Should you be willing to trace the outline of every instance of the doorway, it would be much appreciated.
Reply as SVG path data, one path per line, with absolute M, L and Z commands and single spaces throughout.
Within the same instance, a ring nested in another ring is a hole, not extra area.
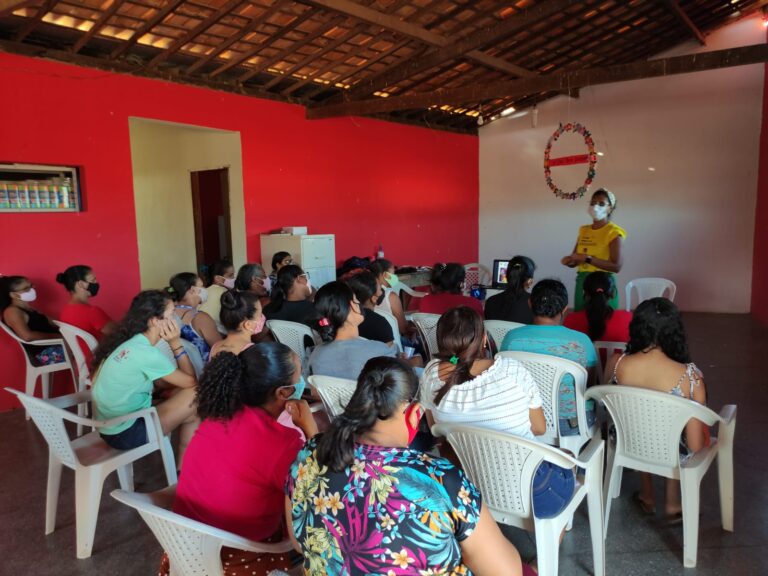
M 200 272 L 207 271 L 209 266 L 218 260 L 225 258 L 232 260 L 232 245 L 229 200 L 229 168 L 224 168 L 217 169 L 194 171 L 190 171 L 197 268 Z

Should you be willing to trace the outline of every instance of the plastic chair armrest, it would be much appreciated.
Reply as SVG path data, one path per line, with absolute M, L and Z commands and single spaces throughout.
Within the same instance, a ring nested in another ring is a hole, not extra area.
M 584 468 L 588 467 L 595 458 L 602 458 L 605 443 L 599 435 L 592 438 L 585 448 L 580 452 L 579 457 L 575 460 L 576 464 Z
M 64 409 L 86 403 L 90 402 L 92 399 L 91 390 L 84 390 L 83 391 L 47 399 L 47 403 L 58 408 Z
M 221 541 L 222 546 L 258 553 L 286 553 L 293 549 L 292 543 L 288 539 L 275 543 L 265 543 L 253 541 L 243 538 L 230 538 L 232 539 L 223 538 Z
M 142 418 L 153 420 L 153 414 L 156 418 L 157 414 L 155 407 L 150 407 L 127 414 L 106 420 L 100 420 L 94 421 L 97 428 L 117 425 L 127 421 Z M 154 426 L 154 422 L 147 422 L 153 424 Z
M 42 346 L 61 345 L 65 344 L 63 338 L 59 338 L 57 339 L 45 339 L 41 340 L 25 341 L 27 340 L 21 341 L 26 345 Z
M 736 419 L 737 411 L 737 406 L 733 404 L 723 406 L 719 414 L 719 415 L 725 425 L 729 425 Z

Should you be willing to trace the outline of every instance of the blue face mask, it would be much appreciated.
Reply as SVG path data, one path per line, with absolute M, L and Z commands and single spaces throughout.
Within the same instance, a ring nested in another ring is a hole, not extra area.
M 300 400 L 306 387 L 306 384 L 303 376 L 301 376 L 299 381 L 295 385 L 295 391 L 291 396 L 286 399 L 288 400 Z

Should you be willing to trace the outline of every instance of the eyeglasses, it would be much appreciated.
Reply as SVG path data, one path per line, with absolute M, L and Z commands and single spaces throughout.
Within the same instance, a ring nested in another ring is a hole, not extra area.
M 300 273 L 299 277 L 306 277 L 308 281 L 310 278 L 310 274 L 307 272 L 305 272 L 301 274 Z

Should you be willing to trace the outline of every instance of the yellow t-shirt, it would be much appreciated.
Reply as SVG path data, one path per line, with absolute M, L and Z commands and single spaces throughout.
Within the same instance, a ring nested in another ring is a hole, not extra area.
M 619 237 L 626 238 L 626 233 L 624 229 L 609 221 L 606 225 L 598 229 L 593 229 L 591 224 L 580 226 L 576 249 L 576 253 L 587 254 L 595 258 L 606 260 L 610 260 L 610 244 L 615 238 Z M 591 272 L 603 270 L 593 265 L 585 262 L 578 266 L 578 272 Z

